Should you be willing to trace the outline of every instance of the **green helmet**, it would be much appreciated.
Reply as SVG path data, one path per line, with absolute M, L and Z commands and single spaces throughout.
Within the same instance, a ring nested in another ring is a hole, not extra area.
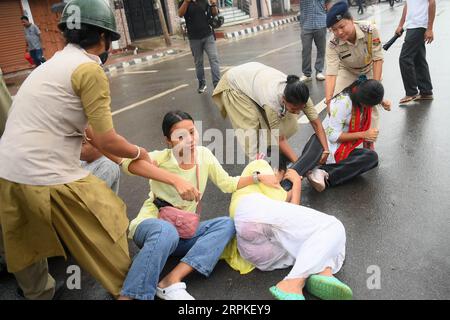
M 105 0 L 72 0 L 65 6 L 58 26 L 60 30 L 65 30 L 67 23 L 75 23 L 77 22 L 74 16 L 78 11 L 80 14 L 80 23 L 95 26 L 111 32 L 113 42 L 114 41 L 120 39 L 120 34 L 117 29 L 114 12 Z M 79 11 L 75 8 L 78 7 Z

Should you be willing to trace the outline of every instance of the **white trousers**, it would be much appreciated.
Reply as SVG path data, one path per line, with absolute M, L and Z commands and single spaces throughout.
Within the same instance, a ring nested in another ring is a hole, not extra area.
M 330 266 L 333 274 L 337 273 L 341 268 L 345 258 L 345 247 L 346 239 L 344 225 L 334 217 L 306 207 L 273 200 L 261 194 L 256 193 L 244 197 L 240 200 L 236 210 L 235 219 L 238 247 L 241 256 L 252 263 L 260 270 L 267 271 L 293 266 L 286 279 L 301 278 L 307 278 L 311 275 L 319 273 Z

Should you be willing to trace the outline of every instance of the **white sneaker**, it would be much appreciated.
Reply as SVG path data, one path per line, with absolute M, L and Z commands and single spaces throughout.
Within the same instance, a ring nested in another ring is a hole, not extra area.
M 186 284 L 183 282 L 179 282 L 171 285 L 165 288 L 161 288 L 157 287 L 156 290 L 156 296 L 161 299 L 166 300 L 195 300 L 195 298 L 189 294 L 186 290 Z
M 312 79 L 312 77 L 310 76 L 303 75 L 300 77 L 300 81 L 304 82 L 311 81 Z
M 307 179 L 308 179 L 310 183 L 316 191 L 321 192 L 326 188 L 326 179 L 328 179 L 329 175 L 326 171 L 316 168 L 307 173 Z
M 321 73 L 317 73 L 316 75 L 316 79 L 320 81 L 323 81 L 327 78 Z

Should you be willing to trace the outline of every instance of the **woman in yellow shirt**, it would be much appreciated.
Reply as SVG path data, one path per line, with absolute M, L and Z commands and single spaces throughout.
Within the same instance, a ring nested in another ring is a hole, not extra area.
M 166 300 L 191 300 L 195 299 L 186 291 L 186 284 L 181 280 L 195 270 L 205 276 L 209 276 L 220 257 L 226 245 L 235 233 L 233 221 L 228 217 L 219 217 L 201 222 L 193 238 L 189 239 L 180 238 L 176 228 L 168 222 L 158 218 L 158 208 L 155 203 L 159 204 L 165 203 L 186 211 L 196 212 L 197 201 L 184 201 L 172 186 L 154 180 L 150 180 L 150 193 L 137 217 L 130 223 L 130 236 L 141 250 L 135 258 L 125 281 L 121 294 L 123 299 L 153 300 L 156 293 L 159 298 Z M 169 148 L 161 151 L 150 152 L 149 156 L 159 167 L 179 176 L 193 185 L 197 185 L 197 174 L 196 165 L 198 165 L 198 183 L 200 195 L 204 192 L 209 178 L 222 192 L 231 193 L 241 188 L 260 182 L 273 187 L 277 187 L 277 181 L 273 175 L 258 175 L 243 177 L 230 177 L 211 152 L 205 147 L 197 146 L 198 134 L 191 116 L 183 111 L 168 112 L 164 118 L 162 126 Z M 142 176 L 151 179 L 148 174 L 149 162 L 137 160 L 138 161 L 125 160 L 122 166 L 126 172 Z M 178 265 L 160 281 L 159 276 L 167 260 L 170 255 L 183 257 Z

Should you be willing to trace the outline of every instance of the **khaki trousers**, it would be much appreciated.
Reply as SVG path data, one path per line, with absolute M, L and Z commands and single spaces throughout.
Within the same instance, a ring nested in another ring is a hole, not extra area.
M 42 259 L 42 260 L 28 267 L 21 271 L 14 273 L 16 280 L 23 291 L 26 298 L 32 300 L 49 300 L 53 298 L 55 291 L 55 280 L 48 272 L 48 266 L 47 259 Z M 0 225 L 0 255 L 4 257 L 4 251 L 2 231 Z

